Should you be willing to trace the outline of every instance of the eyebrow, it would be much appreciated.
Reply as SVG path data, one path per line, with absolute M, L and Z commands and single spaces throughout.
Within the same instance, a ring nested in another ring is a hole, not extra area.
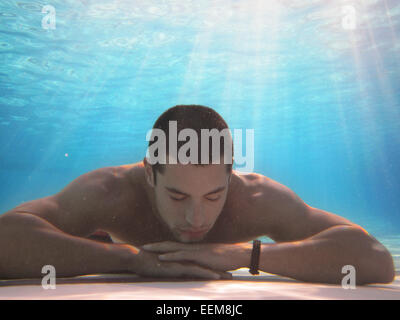
M 175 188 L 171 187 L 164 187 L 169 191 L 175 193 L 182 194 L 180 195 L 190 196 L 190 195 Z M 213 194 L 221 191 L 225 189 L 226 188 L 225 186 L 221 186 L 211 191 L 206 194 L 205 195 L 205 196 Z

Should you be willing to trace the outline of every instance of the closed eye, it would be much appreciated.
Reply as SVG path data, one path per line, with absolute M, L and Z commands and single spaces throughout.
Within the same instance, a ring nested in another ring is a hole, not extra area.
M 218 197 L 207 197 L 206 199 L 210 201 L 216 201 L 220 199 L 220 196 L 216 196 Z
M 208 194 L 206 197 L 207 200 L 212 201 L 216 201 L 220 199 L 221 198 L 221 194 L 222 190 L 217 192 L 216 192 L 212 194 Z
M 175 201 L 181 201 L 187 198 L 185 197 L 177 198 L 170 196 L 171 199 Z

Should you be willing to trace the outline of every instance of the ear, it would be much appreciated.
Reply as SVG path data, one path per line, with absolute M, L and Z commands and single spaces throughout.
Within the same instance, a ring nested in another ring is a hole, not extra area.
M 144 165 L 145 173 L 145 177 L 148 184 L 153 188 L 154 188 L 154 178 L 153 169 L 151 165 L 150 165 L 145 157 L 143 161 Z

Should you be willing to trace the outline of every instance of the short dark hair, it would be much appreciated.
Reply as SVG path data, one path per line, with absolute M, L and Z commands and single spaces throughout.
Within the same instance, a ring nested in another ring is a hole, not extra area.
M 200 105 L 177 105 L 170 108 L 161 114 L 154 124 L 153 129 L 160 129 L 165 133 L 166 139 L 166 151 L 168 154 L 169 138 L 169 121 L 176 121 L 177 125 L 177 133 L 184 129 L 190 129 L 194 130 L 199 138 L 198 145 L 199 150 L 198 154 L 199 160 L 195 165 L 207 165 L 201 163 L 200 159 L 201 155 L 201 130 L 206 129 L 211 130 L 216 129 L 220 132 L 225 129 L 229 129 L 227 124 L 225 121 L 216 111 L 209 107 Z M 156 173 L 158 172 L 162 174 L 165 170 L 165 165 L 161 163 L 156 163 L 151 165 L 153 170 L 154 177 L 154 181 L 156 184 Z M 220 140 L 220 147 L 219 154 L 223 159 L 225 152 L 225 146 L 223 137 L 221 135 Z M 228 173 L 232 173 L 233 159 L 233 143 L 231 143 L 232 147 L 232 158 L 230 162 L 226 164 Z M 212 155 L 213 152 L 210 141 L 211 137 L 209 139 L 209 163 L 211 163 Z M 177 150 L 188 141 L 177 141 Z M 149 141 L 149 147 L 157 141 Z

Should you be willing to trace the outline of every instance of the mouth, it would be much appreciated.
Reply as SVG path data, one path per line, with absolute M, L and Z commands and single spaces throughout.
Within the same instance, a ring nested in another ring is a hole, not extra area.
M 179 229 L 180 234 L 191 238 L 196 238 L 200 237 L 204 235 L 208 232 L 208 228 L 204 228 L 206 229 Z

